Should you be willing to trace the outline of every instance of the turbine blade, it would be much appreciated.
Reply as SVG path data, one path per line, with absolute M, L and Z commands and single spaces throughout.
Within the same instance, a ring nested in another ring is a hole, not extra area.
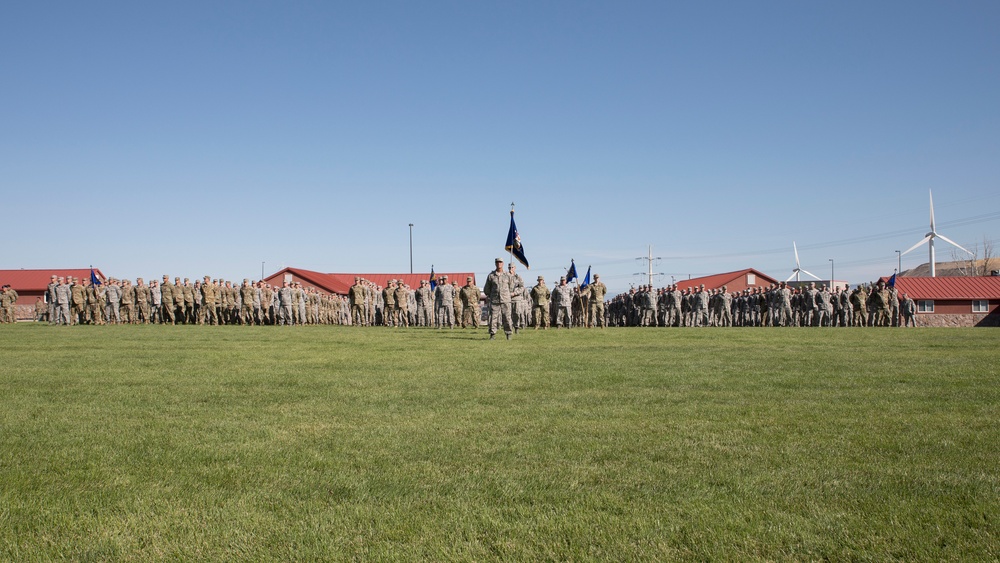
M 930 228 L 931 232 L 935 232 L 935 223 L 934 214 L 933 201 L 932 192 L 929 191 L 930 199 Z
M 908 253 L 931 240 L 932 236 L 928 234 L 925 238 L 920 241 L 904 252 L 901 254 L 904 255 Z
M 788 277 L 785 281 L 785 282 L 789 282 L 790 281 L 794 278 L 796 277 L 796 272 L 798 271 L 793 271 L 792 275 Z
M 943 235 L 937 234 L 936 237 L 941 239 L 962 250 L 971 255 L 974 254 L 973 253 Z
M 801 272 L 817 280 L 822 280 L 821 278 L 805 270 L 801 270 Z
M 796 243 L 793 240 L 793 249 L 795 258 L 796 268 L 800 267 L 799 257 L 797 251 Z

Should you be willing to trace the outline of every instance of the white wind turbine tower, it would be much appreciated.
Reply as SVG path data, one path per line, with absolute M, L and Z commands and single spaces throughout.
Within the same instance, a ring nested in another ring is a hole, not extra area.
M 935 225 L 933 202 L 932 194 L 929 190 L 930 198 L 930 230 L 923 239 L 901 254 L 904 255 L 924 244 L 927 243 L 929 247 L 929 259 L 930 277 L 935 277 L 935 252 L 934 239 L 939 238 L 950 244 L 971 255 L 972 253 L 958 244 L 944 236 L 936 232 Z
M 812 277 L 817 280 L 822 280 L 819 277 L 807 271 L 803 270 L 800 266 L 799 257 L 797 251 L 796 243 L 793 240 L 793 249 L 795 257 L 795 267 L 791 276 L 785 280 L 786 282 L 791 281 L 793 277 L 798 284 L 800 280 L 799 276 L 800 272 Z

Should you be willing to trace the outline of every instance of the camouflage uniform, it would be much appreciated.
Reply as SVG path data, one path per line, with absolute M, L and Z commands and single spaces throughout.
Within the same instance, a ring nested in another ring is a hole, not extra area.
M 503 260 L 498 257 L 495 261 L 496 269 L 489 274 L 484 285 L 483 291 L 489 304 L 489 331 L 490 339 L 494 339 L 497 331 L 501 324 L 508 340 L 510 339 L 513 328 L 511 318 L 511 304 L 513 288 L 513 280 L 509 274 L 503 270 Z
M 532 288 L 530 293 L 533 306 L 534 318 L 534 325 L 535 329 L 541 328 L 544 329 L 550 327 L 550 319 L 549 310 L 551 291 L 546 287 L 543 276 L 538 276 L 536 285 Z
M 467 283 L 462 289 L 460 294 L 463 306 L 462 328 L 477 328 L 479 323 L 480 299 L 480 289 L 473 283 L 473 279 L 470 275 L 467 279 Z

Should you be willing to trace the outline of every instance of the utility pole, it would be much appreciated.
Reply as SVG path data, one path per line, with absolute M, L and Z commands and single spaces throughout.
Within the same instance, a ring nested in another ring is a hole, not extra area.
M 647 273 L 640 272 L 633 275 L 643 275 L 647 276 L 647 285 L 652 286 L 653 275 L 662 275 L 662 273 L 656 273 L 654 274 L 653 269 L 654 260 L 662 260 L 658 257 L 654 258 L 652 254 L 652 245 L 648 245 L 648 256 L 636 258 L 636 260 L 647 260 Z
M 409 223 L 409 243 L 410 265 L 410 274 L 413 274 L 413 240 L 412 235 L 414 223 Z

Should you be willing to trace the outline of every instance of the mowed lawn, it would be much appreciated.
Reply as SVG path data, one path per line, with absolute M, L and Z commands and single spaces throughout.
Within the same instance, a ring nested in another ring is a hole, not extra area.
M 1000 331 L 993 329 L 622 329 L 523 332 L 512 340 L 487 341 L 485 331 L 337 327 L 55 327 L 23 324 L 0 326 L 0 561 L 287 560 L 997 560 L 1000 556 Z

